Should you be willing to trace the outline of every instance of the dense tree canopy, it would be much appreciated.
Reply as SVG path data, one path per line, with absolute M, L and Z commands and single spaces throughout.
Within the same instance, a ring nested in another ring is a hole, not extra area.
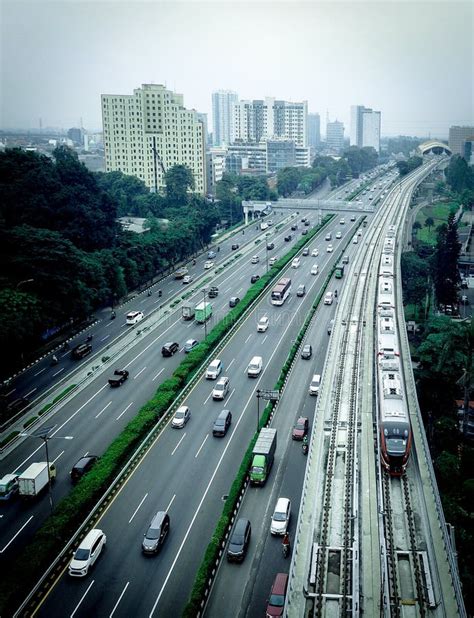
M 406 175 L 421 165 L 423 161 L 422 157 L 415 156 L 405 161 L 400 161 L 396 164 L 399 171 L 399 176 L 404 176 Z
M 455 304 L 457 301 L 460 279 L 458 267 L 458 262 L 460 251 L 460 244 L 458 239 L 457 224 L 454 214 L 452 212 L 448 219 L 448 224 L 439 226 L 437 244 L 433 262 L 433 276 L 437 301 L 441 304 Z

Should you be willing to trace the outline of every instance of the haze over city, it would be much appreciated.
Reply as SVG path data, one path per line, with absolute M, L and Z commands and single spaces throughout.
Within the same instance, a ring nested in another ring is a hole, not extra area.
M 298 101 L 307 100 L 309 111 L 349 125 L 350 105 L 363 104 L 382 111 L 382 133 L 447 137 L 449 125 L 473 124 L 473 5 L 469 2 L 276 2 L 107 2 L 35 2 L 18 0 L 1 2 L 2 95 L 0 129 L 40 127 L 60 127 L 83 126 L 91 130 L 102 129 L 100 94 L 129 93 L 144 83 L 164 84 L 170 89 L 183 94 L 185 107 L 211 113 L 211 92 L 221 88 L 236 90 L 241 100 L 268 97 Z

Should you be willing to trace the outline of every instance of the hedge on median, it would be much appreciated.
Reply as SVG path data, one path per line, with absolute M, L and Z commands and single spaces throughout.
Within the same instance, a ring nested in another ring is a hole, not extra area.
M 53 562 L 69 540 L 92 511 L 95 505 L 117 476 L 136 449 L 165 414 L 181 392 L 182 388 L 190 381 L 209 356 L 210 352 L 219 344 L 235 323 L 247 310 L 261 293 L 304 246 L 331 220 L 334 215 L 327 215 L 321 224 L 300 239 L 269 271 L 250 287 L 240 303 L 225 316 L 209 333 L 207 339 L 188 355 L 174 372 L 172 377 L 164 381 L 158 388 L 153 398 L 141 408 L 134 418 L 129 422 L 119 436 L 115 438 L 94 467 L 62 500 L 34 536 L 30 544 L 23 549 L 0 583 L 0 615 L 8 615 L 16 610 L 43 574 L 47 565 Z M 227 513 L 235 493 L 234 486 L 242 487 L 236 478 L 224 508 Z M 241 475 L 245 475 L 249 462 L 246 468 L 242 462 Z M 261 427 L 266 416 L 262 415 Z M 266 410 L 271 410 L 273 406 L 267 406 Z

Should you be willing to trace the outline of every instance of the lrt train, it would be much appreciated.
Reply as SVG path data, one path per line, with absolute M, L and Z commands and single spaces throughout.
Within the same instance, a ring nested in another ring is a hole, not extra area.
M 396 301 L 394 275 L 395 261 L 395 240 L 389 227 L 389 235 L 385 238 L 379 270 L 377 297 L 377 378 L 378 392 L 380 443 L 381 459 L 383 467 L 393 476 L 401 476 L 405 470 L 409 457 L 412 440 L 412 435 L 399 351 L 399 342 L 396 315 Z

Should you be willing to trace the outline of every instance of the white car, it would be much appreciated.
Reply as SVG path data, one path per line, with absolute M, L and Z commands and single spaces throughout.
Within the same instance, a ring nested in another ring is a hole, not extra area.
M 209 269 L 213 268 L 214 264 L 214 262 L 210 260 L 207 260 L 204 264 L 204 269 Z
M 271 266 L 275 264 L 277 262 L 278 258 L 275 256 L 269 259 L 269 265 Z
M 254 255 L 251 259 L 251 263 L 254 264 L 255 264 L 259 263 L 260 260 L 258 255 Z
M 336 235 L 336 239 L 340 239 L 342 238 L 342 234 L 341 232 L 337 232 Z
M 332 305 L 333 301 L 333 293 L 331 292 L 327 292 L 324 298 L 324 304 L 327 305 Z
M 183 428 L 188 421 L 190 417 L 191 413 L 188 406 L 183 405 L 178 408 L 172 420 L 171 426 L 177 428 Z
M 269 319 L 267 316 L 263 316 L 259 321 L 257 325 L 257 332 L 264 332 L 268 329 L 269 323 Z
M 319 255 L 319 252 L 317 248 L 316 248 L 312 250 L 311 255 L 311 256 L 316 257 Z
M 190 275 L 186 275 L 183 279 L 182 283 L 184 284 L 188 284 L 192 282 L 193 281 L 193 277 Z
M 333 252 L 333 248 L 332 244 L 329 244 L 326 249 L 326 251 L 330 253 L 331 252 Z
M 106 536 L 101 529 L 92 529 L 83 540 L 75 552 L 69 566 L 69 575 L 77 577 L 82 577 L 86 576 L 91 566 L 96 562 L 106 543 Z
M 300 258 L 296 257 L 298 258 L 294 258 L 291 265 L 292 268 L 299 268 L 301 262 Z
M 134 325 L 138 322 L 142 320 L 144 316 L 143 312 L 139 311 L 132 311 L 127 314 L 126 319 L 126 324 L 129 325 Z
M 289 499 L 285 498 L 279 498 L 276 505 L 274 512 L 272 516 L 271 525 L 271 535 L 284 535 L 287 531 L 289 524 L 291 513 L 291 503 Z
M 212 398 L 215 400 L 223 400 L 226 396 L 228 392 L 229 386 L 229 377 L 225 376 L 219 379 L 214 388 L 212 392 Z
M 319 273 L 319 268 L 317 264 L 314 264 L 311 269 L 310 273 L 312 274 L 310 275 L 318 275 Z
M 339 223 L 342 225 L 346 224 L 345 223 L 345 219 L 343 218 L 341 218 Z
M 353 239 L 353 244 L 358 244 L 358 238 L 356 235 Z

